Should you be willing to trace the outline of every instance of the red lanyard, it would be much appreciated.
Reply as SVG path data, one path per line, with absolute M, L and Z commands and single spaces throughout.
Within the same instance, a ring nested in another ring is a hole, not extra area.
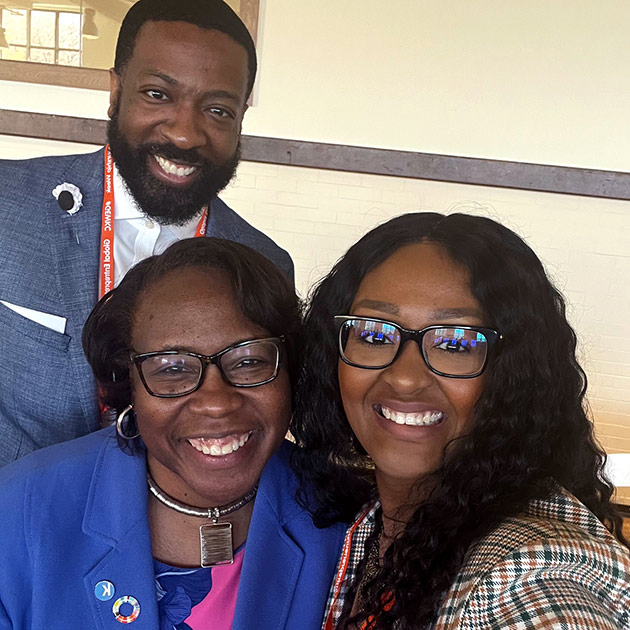
M 339 563 L 339 567 L 335 578 L 333 590 L 334 597 L 325 623 L 324 630 L 334 630 L 333 618 L 340 592 L 341 586 L 344 580 L 348 567 L 353 537 L 356 530 L 363 521 L 374 505 L 370 505 L 356 520 L 352 526 L 347 532 L 341 556 Z
M 115 206 L 113 176 L 113 161 L 109 145 L 105 149 L 104 184 L 101 231 L 100 262 L 99 299 L 113 289 L 114 281 L 114 210 Z M 208 216 L 208 206 L 203 208 L 201 217 L 195 233 L 195 237 L 201 237 L 206 235 Z
M 344 580 L 348 567 L 350 554 L 352 546 L 352 541 L 355 531 L 364 520 L 372 509 L 374 509 L 374 504 L 370 504 L 356 520 L 348 532 L 347 532 L 337 574 L 335 579 L 333 591 L 333 600 L 325 623 L 324 630 L 335 630 L 333 619 L 340 592 L 341 586 Z M 361 630 L 369 630 L 376 627 L 374 616 L 370 616 L 367 621 L 362 624 Z M 392 596 L 385 602 L 384 609 L 389 610 L 393 607 L 394 601 Z

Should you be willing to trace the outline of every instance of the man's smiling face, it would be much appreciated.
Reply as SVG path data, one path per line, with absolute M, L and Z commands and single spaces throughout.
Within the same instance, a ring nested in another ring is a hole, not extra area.
M 150 21 L 143 26 L 137 36 L 132 56 L 120 76 L 112 69 L 108 137 L 114 160 L 130 191 L 144 212 L 162 224 L 183 224 L 193 218 L 232 178 L 239 160 L 239 141 L 243 116 L 247 108 L 248 61 L 245 49 L 230 37 L 220 31 L 203 29 L 185 22 Z

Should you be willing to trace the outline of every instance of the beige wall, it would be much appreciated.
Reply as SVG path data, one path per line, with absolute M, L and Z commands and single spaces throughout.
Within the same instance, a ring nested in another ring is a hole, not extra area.
M 261 72 L 255 105 L 247 114 L 244 132 L 251 134 L 630 171 L 630 80 L 630 47 L 627 43 L 630 3 L 610 0 L 490 0 L 435 2 L 424 0 L 316 0 L 268 0 L 263 5 L 261 35 Z M 580 336 L 580 353 L 591 382 L 590 398 L 598 434 L 609 451 L 630 451 L 630 202 L 614 201 L 245 163 L 223 197 L 240 213 L 287 248 L 296 262 L 298 287 L 303 291 L 326 271 L 351 242 L 377 222 L 410 210 L 467 211 L 495 217 L 522 235 L 534 247 L 569 300 L 571 320 Z M 0 82 L 0 107 L 106 118 L 106 93 Z M 65 144 L 0 138 L 0 157 L 19 157 L 76 150 Z
M 630 83 L 627 70 L 630 65 L 627 26 L 630 21 L 630 4 L 625 0 L 378 0 L 267 0 L 265 4 L 258 106 L 250 113 L 247 132 L 255 134 L 430 152 L 630 171 L 630 154 L 618 148 L 630 145 Z
M 630 2 L 620 0 L 424 0 L 261 0 L 260 71 L 254 106 L 246 117 L 244 132 L 249 134 L 450 154 L 630 171 L 630 153 L 619 148 L 630 145 L 630 83 L 627 70 L 630 66 L 627 26 L 630 21 Z M 106 95 L 0 82 L 0 107 L 99 117 L 106 117 Z

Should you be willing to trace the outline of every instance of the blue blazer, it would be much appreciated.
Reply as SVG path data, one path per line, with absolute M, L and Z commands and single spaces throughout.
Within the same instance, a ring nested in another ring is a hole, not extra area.
M 140 603 L 140 617 L 129 626 L 134 630 L 157 630 L 159 625 L 148 517 L 145 455 L 129 455 L 120 450 L 111 427 L 82 438 L 33 453 L 0 471 L 0 630 L 107 630 L 120 630 L 121 626 L 111 610 L 116 599 L 129 594 Z M 315 529 L 309 514 L 294 501 L 296 482 L 287 462 L 292 445 L 285 443 L 263 470 L 247 540 L 233 628 L 237 630 L 320 630 L 325 604 L 346 528 L 341 524 L 325 529 Z M 115 591 L 112 598 L 102 602 L 96 595 L 98 583 L 105 580 L 112 583 Z
M 94 381 L 81 347 L 81 333 L 84 322 L 97 301 L 99 248 L 103 193 L 103 150 L 90 154 L 16 161 L 0 160 L 0 300 L 37 311 L 61 316 L 67 319 L 65 335 L 44 327 L 0 304 L 0 354 L 3 358 L 3 367 L 0 371 L 0 466 L 40 447 L 74 438 L 100 428 Z M 263 253 L 293 278 L 293 267 L 289 255 L 266 236 L 246 222 L 216 197 L 211 203 L 207 234 L 243 243 Z M 72 217 L 61 209 L 52 194 L 53 189 L 65 182 L 75 184 L 82 191 L 83 207 Z

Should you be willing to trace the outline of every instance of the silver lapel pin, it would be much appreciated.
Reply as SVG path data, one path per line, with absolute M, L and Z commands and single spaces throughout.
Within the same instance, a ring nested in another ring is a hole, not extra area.
M 71 216 L 77 213 L 82 208 L 82 194 L 79 188 L 73 184 L 66 182 L 55 188 L 52 192 L 52 194 L 57 201 L 61 209 L 66 212 Z

